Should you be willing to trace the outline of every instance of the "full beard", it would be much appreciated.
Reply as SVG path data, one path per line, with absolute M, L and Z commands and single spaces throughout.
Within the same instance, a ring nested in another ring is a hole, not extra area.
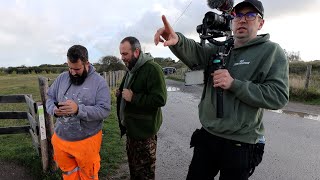
M 138 59 L 139 58 L 132 57 L 131 61 L 129 62 L 127 66 L 130 71 L 131 71 L 131 70 L 135 65 Z
M 85 68 L 82 74 L 83 75 L 72 75 L 69 71 L 69 76 L 72 84 L 76 85 L 80 85 L 83 84 L 83 83 L 85 80 L 88 74 L 87 70 Z

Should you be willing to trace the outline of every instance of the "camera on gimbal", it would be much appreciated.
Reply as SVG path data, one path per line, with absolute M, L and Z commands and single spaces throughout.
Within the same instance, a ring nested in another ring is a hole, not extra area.
M 199 37 L 201 38 L 201 42 L 202 46 L 205 42 L 205 40 L 207 40 L 212 43 L 219 46 L 224 44 L 224 42 L 222 42 L 214 40 L 214 38 L 224 37 L 228 37 L 231 36 L 231 22 L 233 18 L 233 16 L 228 13 L 224 12 L 223 11 L 220 15 L 214 12 L 210 11 L 205 14 L 205 15 L 203 19 L 202 24 L 198 25 L 196 29 L 199 34 Z
M 214 71 L 225 68 L 225 59 L 229 54 L 233 46 L 233 39 L 231 35 L 231 23 L 233 16 L 225 11 L 223 11 L 221 15 L 210 11 L 205 14 L 203 19 L 202 24 L 197 26 L 197 31 L 201 40 L 201 45 L 203 46 L 206 40 L 218 46 L 218 50 L 216 54 L 212 56 L 207 66 L 204 71 L 204 83 L 207 84 L 207 82 L 210 78 L 212 79 L 211 75 Z M 217 86 L 216 91 L 216 113 L 217 111 L 216 118 L 223 118 L 223 89 Z M 213 38 L 219 38 L 221 37 L 226 37 L 226 41 L 218 41 Z

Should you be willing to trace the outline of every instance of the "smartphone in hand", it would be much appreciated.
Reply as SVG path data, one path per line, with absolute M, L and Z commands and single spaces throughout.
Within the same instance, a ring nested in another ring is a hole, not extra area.
M 62 106 L 62 105 L 57 104 L 60 102 L 54 102 L 55 106 L 58 108 Z

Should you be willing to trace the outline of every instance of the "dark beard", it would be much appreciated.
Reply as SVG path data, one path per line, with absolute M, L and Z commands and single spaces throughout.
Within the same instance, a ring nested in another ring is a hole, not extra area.
M 131 61 L 128 63 L 128 69 L 131 70 L 135 65 L 138 59 L 139 58 L 132 57 Z
M 83 83 L 85 80 L 88 74 L 87 70 L 85 69 L 87 68 L 85 68 L 81 76 L 76 74 L 77 75 L 72 75 L 69 70 L 69 76 L 72 84 L 76 85 L 80 85 L 83 84 Z

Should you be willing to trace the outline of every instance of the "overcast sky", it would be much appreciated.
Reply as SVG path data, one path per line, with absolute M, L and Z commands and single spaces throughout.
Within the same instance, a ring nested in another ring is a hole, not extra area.
M 177 60 L 175 56 L 166 48 L 161 45 L 155 46 L 153 42 L 153 37 L 156 30 L 162 26 L 161 15 L 165 14 L 172 26 L 174 23 L 174 29 L 199 42 L 200 40 L 195 27 L 201 23 L 205 13 L 212 10 L 207 5 L 207 0 L 139 0 L 135 1 L 121 0 L 44 0 L 40 1 L 30 0 L 0 0 L 0 15 L 1 19 L 0 28 L 0 67 L 18 66 L 22 65 L 29 66 L 37 66 L 43 64 L 61 64 L 65 62 L 67 49 L 74 44 L 80 44 L 88 47 L 90 63 L 97 63 L 101 57 L 108 55 L 119 56 L 119 43 L 125 36 L 134 36 L 139 39 L 145 52 L 149 52 L 155 57 L 170 57 Z M 265 16 L 265 25 L 259 33 L 270 33 L 272 41 L 279 43 L 286 51 L 299 51 L 302 59 L 306 61 L 315 60 L 320 60 L 320 51 L 317 46 L 320 41 L 318 20 L 320 16 L 320 0 L 306 0 L 302 1 L 282 0 L 264 0 Z M 241 1 L 236 0 L 235 4 Z

